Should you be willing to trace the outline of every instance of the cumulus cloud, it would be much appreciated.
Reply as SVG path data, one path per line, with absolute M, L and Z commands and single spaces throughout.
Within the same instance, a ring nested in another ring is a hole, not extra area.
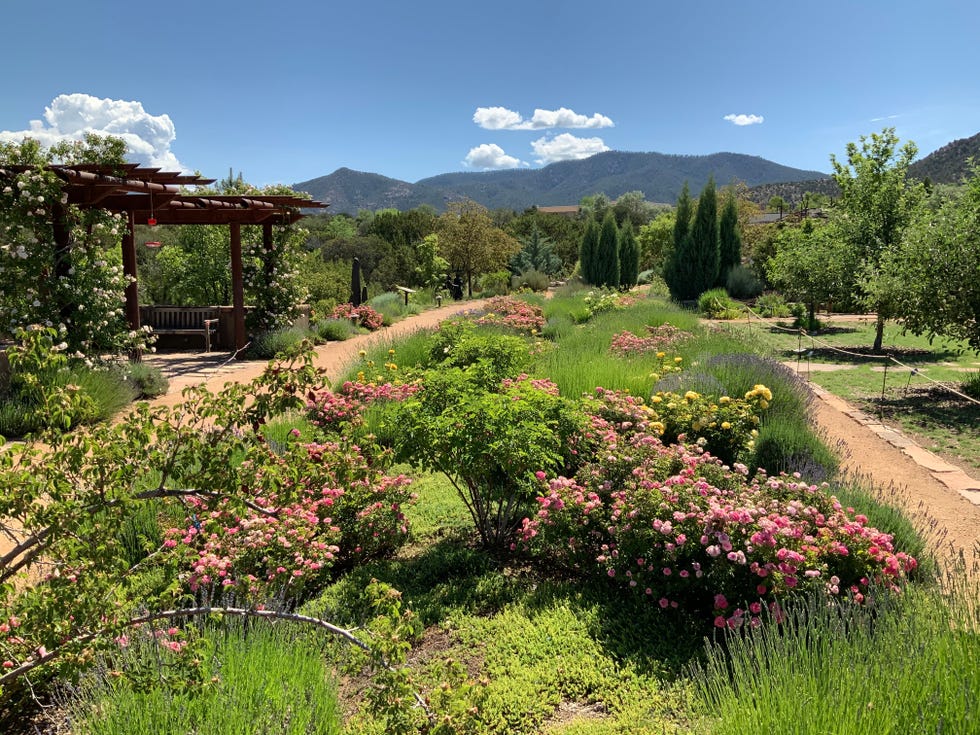
M 19 141 L 26 137 L 36 138 L 45 147 L 61 141 L 81 140 L 86 133 L 115 136 L 123 139 L 127 147 L 127 157 L 130 161 L 173 171 L 187 171 L 169 148 L 176 137 L 174 125 L 168 115 L 152 115 L 146 112 L 141 102 L 97 98 L 87 94 L 59 94 L 44 111 L 43 120 L 31 120 L 27 131 L 0 131 L 0 140 L 10 142 Z
M 531 143 L 537 162 L 544 165 L 560 161 L 583 159 L 598 153 L 610 150 L 601 138 L 580 138 L 568 133 L 564 133 L 553 137 L 543 137 Z
M 563 107 L 556 110 L 535 109 L 533 116 L 526 121 L 520 113 L 503 107 L 479 107 L 474 114 L 473 121 L 482 128 L 494 130 L 537 130 L 559 128 L 596 129 L 615 126 L 609 117 L 596 112 L 590 117 Z
M 464 160 L 465 165 L 476 168 L 489 169 L 508 169 L 527 165 L 526 163 L 512 156 L 507 155 L 501 147 L 495 144 L 482 144 L 471 149 Z
M 731 114 L 724 116 L 724 120 L 731 122 L 737 126 L 746 126 L 756 124 L 760 124 L 764 122 L 764 117 L 760 115 L 748 114 Z

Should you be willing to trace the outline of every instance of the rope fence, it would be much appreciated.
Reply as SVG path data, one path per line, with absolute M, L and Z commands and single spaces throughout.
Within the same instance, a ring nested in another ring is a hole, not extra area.
M 750 318 L 754 317 L 771 329 L 799 335 L 798 349 L 794 351 L 797 356 L 797 373 L 800 374 L 799 366 L 804 353 L 807 357 L 807 379 L 810 380 L 810 363 L 809 358 L 814 348 L 818 345 L 823 349 L 836 353 L 866 360 L 882 359 L 884 363 L 884 370 L 879 411 L 883 410 L 886 390 L 888 368 L 892 363 L 909 372 L 909 379 L 905 388 L 906 395 L 913 377 L 918 376 L 942 390 L 952 394 L 972 404 L 980 406 L 980 401 L 926 375 L 918 368 L 907 365 L 890 354 L 872 355 L 850 351 L 829 343 L 814 336 L 802 328 L 789 328 L 767 322 L 763 317 L 747 306 L 743 306 Z M 809 338 L 811 345 L 809 350 L 802 348 L 803 338 Z

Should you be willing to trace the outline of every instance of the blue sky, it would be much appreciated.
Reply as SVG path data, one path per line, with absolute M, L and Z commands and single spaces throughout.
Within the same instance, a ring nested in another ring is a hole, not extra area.
M 327 174 L 342 166 L 412 181 L 443 172 L 513 166 L 531 167 L 604 149 L 689 154 L 729 151 L 761 156 L 786 165 L 828 172 L 830 152 L 841 156 L 848 141 L 892 125 L 903 140 L 915 140 L 922 156 L 952 140 L 980 133 L 980 2 L 941 0 L 832 0 L 803 6 L 765 2 L 562 1 L 504 0 L 480 4 L 439 0 L 331 2 L 169 1 L 163 4 L 93 0 L 0 0 L 6 70 L 0 80 L 0 140 L 28 132 L 47 141 L 88 129 L 125 135 L 137 160 L 222 178 L 232 168 L 254 184 L 292 183 Z

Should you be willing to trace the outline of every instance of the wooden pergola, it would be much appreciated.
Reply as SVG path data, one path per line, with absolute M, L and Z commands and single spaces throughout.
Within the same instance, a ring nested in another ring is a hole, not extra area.
M 131 329 L 140 327 L 137 273 L 137 257 L 134 233 L 135 225 L 228 225 L 230 230 L 230 246 L 235 344 L 236 351 L 242 350 L 246 344 L 243 268 L 242 264 L 241 225 L 262 225 L 264 248 L 273 249 L 273 226 L 293 223 L 305 216 L 300 209 L 326 208 L 327 204 L 289 195 L 203 195 L 181 194 L 181 187 L 209 185 L 215 180 L 131 164 L 117 166 L 80 164 L 76 165 L 53 165 L 48 168 L 64 181 L 68 204 L 84 208 L 100 208 L 126 216 L 127 226 L 122 242 L 123 272 L 132 279 L 126 289 L 126 316 Z M 56 204 L 54 213 L 56 246 L 68 248 L 69 235 L 57 210 L 63 205 Z M 7 166 L 0 170 L 0 177 L 6 170 L 20 172 L 28 166 Z

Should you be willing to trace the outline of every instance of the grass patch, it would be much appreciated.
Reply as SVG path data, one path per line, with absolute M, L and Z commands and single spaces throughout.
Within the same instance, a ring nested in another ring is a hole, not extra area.
M 916 733 L 976 733 L 980 727 L 980 668 L 975 664 L 980 653 L 980 617 L 971 601 L 978 591 L 962 589 L 946 596 L 940 590 L 911 587 L 900 597 L 882 594 L 874 607 L 860 607 L 844 603 L 828 605 L 822 597 L 790 607 L 784 625 L 765 625 L 744 635 L 732 635 L 709 647 L 708 663 L 694 671 L 710 722 L 709 732 L 719 735 L 753 732 L 798 733 L 802 735 L 844 732 L 853 735 L 887 732 Z
M 124 679 L 101 678 L 83 683 L 71 706 L 73 731 L 79 735 L 170 735 L 174 733 L 206 733 L 213 735 L 269 734 L 334 735 L 341 732 L 339 708 L 333 677 L 321 657 L 315 637 L 298 634 L 295 628 L 251 624 L 246 632 L 241 626 L 231 626 L 226 632 L 216 631 L 209 634 L 214 646 L 214 656 L 205 675 L 212 683 L 196 688 L 172 690 L 158 684 L 140 688 Z M 153 655 L 151 651 L 133 650 L 130 656 Z M 124 656 L 112 666 L 127 664 Z

